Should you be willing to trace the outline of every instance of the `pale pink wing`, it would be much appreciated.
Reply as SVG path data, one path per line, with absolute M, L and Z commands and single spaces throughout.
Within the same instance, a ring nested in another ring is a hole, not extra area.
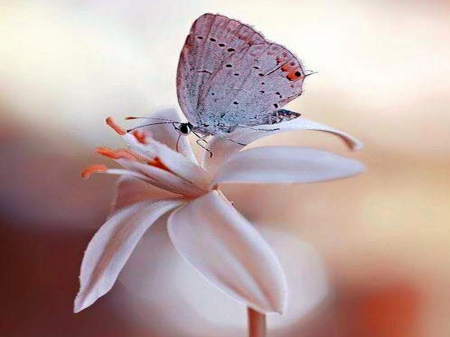
M 226 125 L 252 125 L 267 124 L 274 112 L 301 94 L 305 74 L 301 63 L 291 52 L 279 45 L 268 41 L 250 27 L 239 22 L 219 15 L 206 14 L 195 21 L 181 53 L 177 79 L 179 101 L 183 111 L 193 124 L 208 124 L 220 121 Z
M 201 100 L 198 111 L 204 114 L 214 114 L 209 120 L 220 120 L 226 125 L 242 125 L 247 126 L 269 124 L 273 121 L 275 112 L 302 93 L 302 86 L 305 75 L 302 65 L 293 54 L 283 47 L 275 43 L 266 42 L 249 46 L 245 49 L 231 54 L 227 59 L 224 66 L 215 73 L 213 79 L 202 89 Z
M 182 110 L 190 122 L 195 124 L 199 124 L 199 119 L 198 108 L 201 103 L 201 94 L 204 90 L 204 88 L 211 80 L 213 75 L 225 65 L 225 60 L 236 51 L 248 49 L 250 45 L 261 43 L 265 42 L 264 38 L 258 33 L 251 28 L 237 21 L 221 15 L 208 14 L 204 14 L 195 21 L 192 27 L 181 52 L 178 68 L 177 77 L 177 89 L 178 99 Z

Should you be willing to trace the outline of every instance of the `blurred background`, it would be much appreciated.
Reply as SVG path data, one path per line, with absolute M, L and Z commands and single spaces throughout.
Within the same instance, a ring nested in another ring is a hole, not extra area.
M 287 107 L 312 120 L 344 130 L 366 143 L 365 150 L 352 154 L 333 136 L 308 131 L 271 136 L 258 144 L 283 144 L 320 147 L 365 162 L 369 172 L 352 179 L 318 184 L 291 186 L 227 186 L 223 189 L 239 210 L 262 229 L 287 269 L 291 293 L 288 311 L 283 317 L 269 317 L 269 336 L 346 337 L 442 337 L 450 335 L 450 134 L 450 3 L 445 0 L 358 1 L 354 0 L 203 1 L 105 0 L 0 0 L 0 268 L 0 336 L 7 336 L 120 336 L 245 336 L 245 309 L 207 283 L 172 250 L 162 223 L 152 228 L 139 246 L 112 292 L 78 315 L 72 313 L 73 300 L 78 288 L 79 267 L 86 244 L 107 215 L 116 178 L 99 175 L 85 182 L 78 174 L 87 165 L 101 161 L 92 153 L 96 145 L 119 146 L 120 140 L 103 124 L 106 116 L 147 115 L 159 107 L 177 107 L 175 77 L 179 53 L 193 20 L 205 12 L 221 13 L 252 25 L 270 39 L 284 45 L 298 55 L 308 69 L 319 72 L 305 81 L 305 93 Z M 317 293 L 326 296 L 311 312 L 304 308 L 316 302 L 307 295 Z M 329 286 L 320 281 L 325 273 Z

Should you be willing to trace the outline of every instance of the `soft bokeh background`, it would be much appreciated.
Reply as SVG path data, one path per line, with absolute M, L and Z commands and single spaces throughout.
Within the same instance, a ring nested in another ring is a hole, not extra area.
M 77 289 L 79 267 L 86 244 L 106 216 L 115 178 L 99 176 L 84 182 L 78 174 L 85 165 L 100 161 L 91 153 L 95 145 L 119 145 L 119 140 L 103 125 L 105 116 L 148 115 L 158 107 L 176 106 L 175 76 L 178 55 L 193 19 L 206 12 L 225 14 L 255 26 L 270 39 L 285 45 L 302 59 L 307 68 L 319 73 L 306 79 L 304 95 L 288 106 L 313 120 L 342 129 L 362 139 L 367 147 L 360 153 L 351 153 L 332 136 L 311 132 L 299 132 L 276 136 L 259 143 L 269 143 L 316 146 L 364 161 L 369 172 L 355 178 L 327 183 L 288 187 L 228 186 L 224 190 L 247 217 L 262 227 L 287 268 L 294 288 L 309 276 L 296 273 L 305 261 L 323 261 L 330 284 L 329 295 L 316 310 L 301 319 L 298 311 L 291 310 L 284 319 L 270 317 L 271 336 L 445 337 L 450 335 L 450 136 L 450 2 L 443 0 L 358 1 L 354 0 L 203 1 L 103 0 L 0 0 L 0 268 L 0 336 L 245 336 L 245 308 L 215 290 L 178 257 L 169 244 L 162 224 L 151 229 L 112 292 L 83 313 L 72 315 L 72 301 Z M 306 299 L 294 289 L 291 309 Z

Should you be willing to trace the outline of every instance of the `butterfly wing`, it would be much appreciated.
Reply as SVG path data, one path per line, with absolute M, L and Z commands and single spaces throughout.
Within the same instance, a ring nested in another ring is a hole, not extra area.
M 253 36 L 253 41 L 263 41 L 262 35 L 257 34 L 253 34 L 253 31 L 239 22 L 220 15 L 204 14 L 195 21 L 192 27 L 181 52 L 180 57 L 177 74 L 177 89 L 178 99 L 181 107 L 188 120 L 195 124 L 199 122 L 199 116 L 200 94 L 204 88 L 206 83 L 210 82 L 212 77 L 222 66 L 224 59 L 229 56 L 231 50 L 240 49 L 246 44 L 242 41 L 234 39 L 237 34 L 251 33 Z
M 301 94 L 303 80 L 305 76 L 301 63 L 284 47 L 266 40 L 257 32 L 247 25 L 220 15 L 206 14 L 196 20 L 192 27 L 180 56 L 177 78 L 177 92 L 181 108 L 190 122 L 196 125 L 219 125 L 226 126 L 267 124 L 278 109 Z

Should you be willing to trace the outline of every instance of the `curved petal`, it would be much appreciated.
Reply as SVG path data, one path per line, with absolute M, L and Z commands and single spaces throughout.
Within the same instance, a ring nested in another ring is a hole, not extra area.
M 168 224 L 169 235 L 177 251 L 204 276 L 232 297 L 263 313 L 276 312 L 282 313 L 286 295 L 286 284 L 283 270 L 275 254 L 260 233 L 217 191 L 213 191 L 195 200 L 176 211 L 169 217 Z
M 179 200 L 166 200 L 168 201 L 148 202 L 143 202 L 129 206 L 112 215 L 94 236 L 88 246 L 83 259 L 80 275 L 80 290 L 75 300 L 74 307 L 74 312 L 79 312 L 92 304 L 111 289 L 123 267 L 146 230 L 161 216 L 165 213 L 174 208 L 181 205 L 185 201 Z
M 176 145 L 178 141 L 178 151 L 194 163 L 198 162 L 189 143 L 188 137 L 183 136 L 179 137 L 179 133 L 175 130 L 173 125 L 169 123 L 170 124 L 160 124 L 139 128 L 140 131 L 154 139 L 166 145 L 173 150 L 176 151 L 177 146 Z M 172 121 L 179 122 L 183 120 L 181 116 L 176 109 L 171 108 L 169 109 L 164 109 L 156 111 L 149 116 L 149 117 L 157 119 L 166 119 Z M 158 121 L 149 119 L 139 125 L 144 125 L 152 123 L 157 123 Z
M 117 182 L 117 186 L 115 190 L 115 195 L 111 210 L 111 215 L 124 207 L 144 201 L 154 201 L 166 199 L 173 199 L 181 196 L 154 186 L 138 178 L 125 175 L 119 178 Z
M 152 150 L 157 158 L 171 171 L 178 176 L 195 184 L 200 188 L 204 189 L 208 186 L 209 182 L 209 176 L 207 172 L 198 165 L 188 160 L 178 152 L 172 150 L 165 145 L 156 141 L 150 140 L 149 146 Z
M 273 125 L 264 125 L 253 128 L 241 128 L 231 134 L 230 138 L 239 143 L 248 144 L 261 138 L 273 135 L 277 133 L 290 131 L 303 130 L 310 130 L 328 132 L 340 137 L 351 149 L 356 150 L 362 149 L 363 145 L 359 140 L 348 134 L 338 130 L 301 117 L 299 118 Z M 215 171 L 223 162 L 227 160 L 230 155 L 241 150 L 245 146 L 237 144 L 220 136 L 214 136 L 209 142 L 208 148 L 214 154 L 211 158 L 208 153 L 205 153 L 203 159 L 203 167 L 209 171 Z
M 217 184 L 226 182 L 243 183 L 311 183 L 343 178 L 355 175 L 364 171 L 365 169 L 364 165 L 355 160 L 342 157 L 333 153 L 315 149 L 302 147 L 275 147 L 259 147 L 236 153 L 229 158 L 218 170 L 215 180 Z
M 173 193 L 184 195 L 190 197 L 196 197 L 205 193 L 207 190 L 202 190 L 194 184 L 178 176 L 167 170 L 135 161 L 124 159 L 118 159 L 117 162 L 128 170 L 135 172 L 145 177 L 149 183 L 159 188 L 164 189 Z

